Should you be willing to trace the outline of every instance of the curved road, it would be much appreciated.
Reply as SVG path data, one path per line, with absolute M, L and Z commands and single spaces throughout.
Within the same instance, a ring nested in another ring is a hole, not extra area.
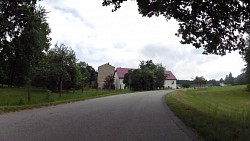
M 151 91 L 149 92 L 142 92 L 129 94 L 125 94 L 94 99 L 66 104 L 30 110 L 28 110 L 0 115 L 0 141 L 79 141 L 156 141 L 185 141 L 198 140 L 196 135 L 174 116 L 165 103 L 164 97 L 169 91 Z

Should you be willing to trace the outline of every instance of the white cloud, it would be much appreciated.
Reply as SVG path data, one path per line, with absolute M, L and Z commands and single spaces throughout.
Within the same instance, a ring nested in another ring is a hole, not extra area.
M 108 62 L 116 67 L 124 67 L 137 68 L 140 60 L 147 60 L 151 59 L 157 63 L 162 63 L 166 68 L 174 73 L 178 79 L 190 79 L 196 76 L 203 76 L 208 79 L 218 79 L 222 77 L 224 78 L 230 71 L 235 76 L 239 75 L 244 66 L 244 62 L 236 52 L 222 57 L 213 55 L 202 55 L 203 49 L 196 49 L 190 45 L 183 45 L 179 43 L 180 39 L 174 35 L 176 34 L 178 27 L 178 23 L 174 20 L 166 21 L 163 16 L 150 18 L 144 17 L 138 14 L 136 2 L 125 2 L 117 12 L 111 12 L 112 7 L 102 7 L 102 0 L 84 0 L 80 1 L 76 0 L 45 0 L 40 2 L 50 12 L 48 15 L 48 21 L 52 30 L 51 36 L 52 38 L 52 44 L 54 44 L 58 41 L 70 46 L 76 51 L 77 58 L 82 61 L 84 61 L 91 65 L 96 69 L 98 66 Z

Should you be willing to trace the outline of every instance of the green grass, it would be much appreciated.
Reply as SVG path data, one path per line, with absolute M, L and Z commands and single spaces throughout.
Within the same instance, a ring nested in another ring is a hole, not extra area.
M 226 87 L 214 87 L 198 89 L 190 89 L 175 91 L 170 94 L 166 96 L 167 103 L 173 112 L 188 125 L 196 130 L 205 140 L 210 141 L 250 141 L 250 93 L 246 91 L 246 86 L 230 86 Z
M 58 93 L 50 93 L 46 90 L 33 89 L 31 93 L 31 100 L 29 103 L 27 100 L 27 90 L 23 88 L 12 88 L 0 87 L 0 113 L 25 109 L 30 109 L 32 108 L 45 106 L 54 105 L 62 103 L 65 103 L 77 101 L 93 98 L 119 94 L 129 93 L 132 91 L 126 90 L 85 90 L 82 94 L 81 91 L 70 92 L 66 92 L 62 94 L 62 98 L 61 96 L 60 98 Z

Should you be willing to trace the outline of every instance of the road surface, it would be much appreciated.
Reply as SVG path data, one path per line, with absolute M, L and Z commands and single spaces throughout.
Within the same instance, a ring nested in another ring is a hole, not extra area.
M 142 92 L 118 95 L 107 97 L 99 98 L 66 104 L 23 111 L 4 114 L 0 115 L 0 141 L 186 141 L 197 140 L 196 135 L 174 116 L 166 105 L 165 103 L 164 96 L 170 91 L 161 91 Z

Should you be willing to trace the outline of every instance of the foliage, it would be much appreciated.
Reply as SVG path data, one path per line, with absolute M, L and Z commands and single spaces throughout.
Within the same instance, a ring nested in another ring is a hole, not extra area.
M 203 84 L 204 86 L 207 82 L 207 81 L 202 75 L 201 77 L 195 76 L 197 77 L 193 80 L 195 84 L 196 84 L 200 87 L 202 87 Z
M 191 85 L 187 83 L 183 83 L 181 86 L 184 88 L 189 88 Z
M 205 140 L 210 141 L 222 141 L 220 140 L 234 141 L 238 140 L 243 141 L 248 141 L 250 137 L 250 127 L 249 129 L 250 121 L 250 112 L 249 103 L 250 97 L 249 92 L 245 91 L 245 86 L 229 86 L 227 87 L 213 87 L 198 89 L 193 89 L 177 91 L 167 95 L 167 103 L 173 112 L 180 118 L 188 125 L 195 129 Z
M 207 82 L 207 83 L 211 85 L 212 86 L 219 86 L 219 81 L 217 81 L 214 79 L 210 80 Z
M 248 43 L 248 49 L 247 47 L 246 51 L 244 55 L 244 59 L 246 63 L 246 79 L 248 91 L 250 91 L 250 36 L 248 36 L 247 45 Z
M 164 86 L 164 82 L 166 78 L 165 73 L 165 68 L 160 64 L 154 64 L 152 60 L 147 60 L 149 61 L 141 61 L 139 65 L 140 69 L 132 70 L 131 70 L 126 74 L 125 75 L 123 83 L 125 84 L 125 86 L 130 88 L 133 90 L 152 90 L 165 87 Z
M 92 82 L 96 82 L 97 80 L 98 73 L 97 72 L 93 67 L 87 64 L 87 69 L 90 75 L 88 79 L 89 86 L 92 85 Z
M 239 75 L 235 78 L 235 83 L 238 85 L 246 85 L 247 84 L 246 81 L 246 76 L 245 75 L 247 74 L 243 73 Z
M 44 51 L 48 49 L 50 44 L 50 39 L 48 36 L 50 32 L 49 26 L 46 20 L 46 16 L 47 12 L 44 8 L 36 5 L 37 1 L 35 0 L 17 0 L 9 1 L 5 0 L 0 2 L 0 17 L 1 21 L 0 28 L 0 61 L 2 73 L 2 78 L 4 79 L 4 83 L 8 83 L 10 87 L 14 85 L 22 86 L 26 83 L 31 81 L 35 73 L 42 55 Z
M 150 17 L 162 15 L 168 20 L 172 18 L 176 19 L 179 23 L 179 27 L 177 35 L 182 37 L 181 43 L 186 44 L 191 44 L 197 48 L 204 47 L 204 54 L 212 53 L 213 54 L 219 54 L 224 55 L 227 51 L 231 52 L 232 51 L 238 50 L 241 52 L 245 52 L 245 40 L 242 35 L 247 32 L 246 31 L 247 24 L 250 20 L 250 1 L 246 0 L 217 1 L 213 0 L 202 1 L 202 0 L 189 1 L 181 0 L 136 0 L 138 7 L 138 12 L 144 16 Z M 103 6 L 115 5 L 114 6 L 113 12 L 120 8 L 122 3 L 128 0 L 103 0 Z
M 77 83 L 78 82 L 77 86 L 81 88 L 83 94 L 83 90 L 85 86 L 86 87 L 88 84 L 88 80 L 90 76 L 90 75 L 87 69 L 87 65 L 86 63 L 81 61 L 82 62 L 80 62 L 75 65 L 77 65 L 76 69 L 77 68 L 78 75 L 77 79 L 78 79 Z
M 193 81 L 189 80 L 177 80 L 177 85 L 178 83 L 181 87 L 185 88 L 189 88 L 192 84 L 193 86 Z
M 48 59 L 49 70 L 48 71 L 48 80 L 49 82 L 47 87 L 51 89 L 49 90 L 55 91 L 59 91 L 60 95 L 61 93 L 63 88 L 67 90 L 70 88 L 74 88 L 75 83 L 74 80 L 76 80 L 76 59 L 74 50 L 73 50 L 69 47 L 63 44 L 57 45 L 59 44 L 55 44 L 55 48 L 53 48 L 49 50 L 47 55 Z
M 105 78 L 105 80 L 103 86 L 104 89 L 114 89 L 115 88 L 114 83 L 114 78 L 113 74 L 109 75 Z
M 228 76 L 227 74 L 224 81 L 226 85 L 227 84 L 234 85 L 234 79 L 236 78 L 233 77 L 231 71 Z

